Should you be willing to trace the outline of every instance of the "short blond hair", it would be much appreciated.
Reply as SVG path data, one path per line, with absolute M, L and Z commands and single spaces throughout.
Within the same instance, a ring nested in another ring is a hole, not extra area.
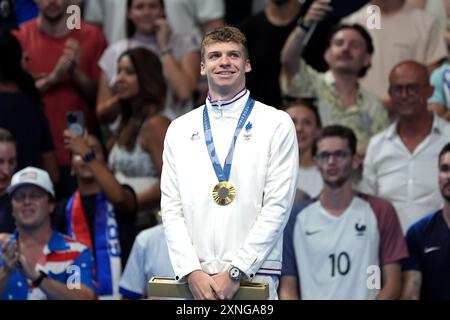
M 213 30 L 207 33 L 204 37 L 201 44 L 201 60 L 204 61 L 205 47 L 211 44 L 221 42 L 233 42 L 239 44 L 243 47 L 244 51 L 245 58 L 248 59 L 248 53 L 247 40 L 245 36 L 238 28 L 230 26 L 223 26 L 225 27 L 220 27 Z

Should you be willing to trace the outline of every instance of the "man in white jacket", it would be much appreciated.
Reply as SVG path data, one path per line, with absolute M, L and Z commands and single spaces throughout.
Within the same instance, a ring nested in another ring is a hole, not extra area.
M 240 281 L 269 282 L 270 298 L 277 298 L 276 292 L 281 269 L 282 235 L 294 198 L 298 165 L 298 151 L 295 129 L 289 115 L 252 99 L 245 87 L 245 73 L 251 70 L 244 36 L 237 28 L 223 27 L 207 33 L 202 42 L 201 74 L 207 76 L 209 91 L 205 106 L 195 109 L 172 122 L 166 134 L 163 158 L 163 167 L 161 181 L 163 222 L 171 261 L 177 280 L 187 281 L 195 299 L 231 299 L 239 288 Z

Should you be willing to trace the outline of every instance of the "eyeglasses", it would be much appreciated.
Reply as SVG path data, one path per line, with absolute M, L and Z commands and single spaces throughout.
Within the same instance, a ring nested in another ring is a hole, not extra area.
M 321 162 L 325 162 L 329 161 L 330 157 L 332 157 L 336 159 L 337 161 L 341 161 L 348 157 L 350 154 L 350 152 L 349 151 L 341 150 L 337 150 L 332 152 L 325 151 L 321 152 L 316 155 L 317 160 Z
M 41 191 L 35 190 L 37 191 L 25 192 L 17 191 L 12 194 L 12 199 L 17 202 L 21 202 L 20 203 L 24 202 L 26 198 L 27 198 L 33 201 L 37 201 L 40 200 L 46 196 L 48 194 L 43 191 Z
M 450 171 L 450 165 L 445 164 L 441 164 L 443 165 L 440 165 L 439 170 L 440 172 L 445 173 L 449 173 Z
M 422 87 L 425 87 L 425 85 L 413 84 L 409 84 L 405 85 L 391 85 L 389 88 L 389 93 L 394 96 L 401 96 L 405 90 L 407 95 L 417 95 Z

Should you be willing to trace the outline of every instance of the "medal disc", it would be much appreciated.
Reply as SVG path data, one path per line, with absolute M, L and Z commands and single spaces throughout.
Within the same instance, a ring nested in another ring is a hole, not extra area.
M 215 202 L 219 205 L 227 205 L 233 201 L 236 195 L 236 188 L 231 183 L 226 181 L 222 181 L 215 185 L 212 194 L 214 202 Z

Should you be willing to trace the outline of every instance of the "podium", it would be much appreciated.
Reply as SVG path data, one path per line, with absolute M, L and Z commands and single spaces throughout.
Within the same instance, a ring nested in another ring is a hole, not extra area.
M 152 277 L 148 283 L 148 296 L 171 298 L 182 298 L 192 300 L 193 298 L 187 283 L 178 281 L 170 277 Z M 269 300 L 269 286 L 267 283 L 241 282 L 240 287 L 232 300 Z

